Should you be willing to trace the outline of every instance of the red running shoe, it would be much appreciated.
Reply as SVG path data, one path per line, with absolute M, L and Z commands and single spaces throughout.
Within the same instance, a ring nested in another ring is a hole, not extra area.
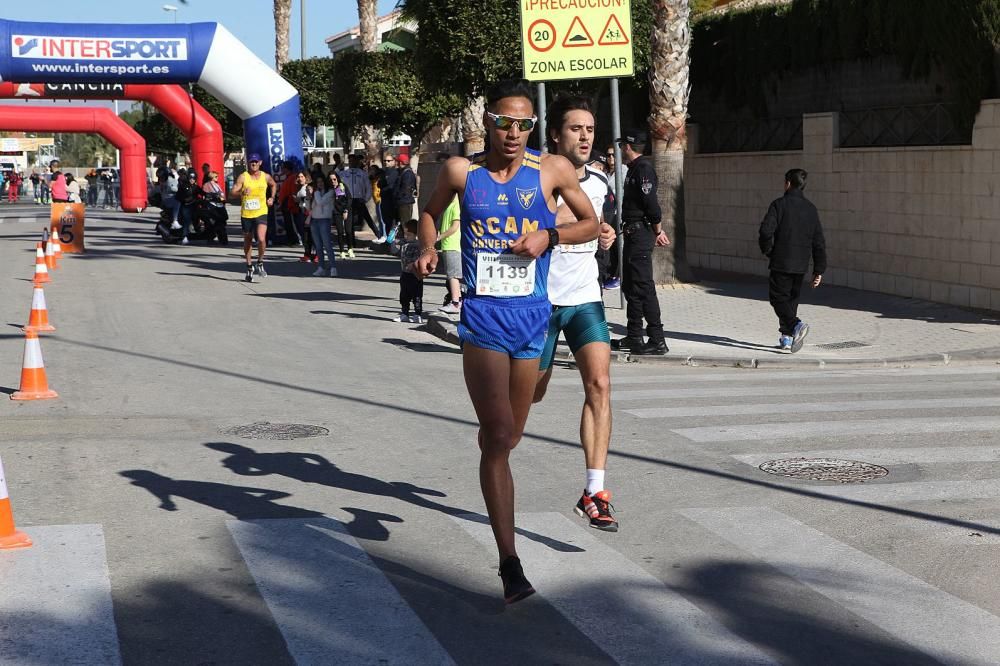
M 614 508 L 610 503 L 611 497 L 610 491 L 604 490 L 595 493 L 591 496 L 584 491 L 574 510 L 577 515 L 588 518 L 592 528 L 610 532 L 617 532 L 620 527 L 612 515 Z

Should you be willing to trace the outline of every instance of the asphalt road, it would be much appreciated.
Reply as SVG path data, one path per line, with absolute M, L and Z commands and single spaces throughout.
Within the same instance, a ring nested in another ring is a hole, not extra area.
M 1000 662 L 1000 521 L 995 510 L 1000 493 L 1000 368 L 994 364 L 900 370 L 784 371 L 638 366 L 614 368 L 614 433 L 608 480 L 622 528 L 616 535 L 591 530 L 571 512 L 585 476 L 576 437 L 582 394 L 575 368 L 559 367 L 545 402 L 533 409 L 526 438 L 513 455 L 522 559 L 539 595 L 510 608 L 502 605 L 495 555 L 478 486 L 474 412 L 467 400 L 457 350 L 414 326 L 395 324 L 397 264 L 364 251 L 335 278 L 313 278 L 291 248 L 274 251 L 267 279 L 245 284 L 237 249 L 165 246 L 152 235 L 150 217 L 100 215 L 87 224 L 88 254 L 65 258 L 45 291 L 55 331 L 41 340 L 49 382 L 61 397 L 41 403 L 0 402 L 0 448 L 18 526 L 36 539 L 30 550 L 0 552 L 0 664 L 162 664 L 745 664 L 994 664 Z M 0 336 L 0 388 L 17 389 L 23 338 L 16 327 L 28 317 L 33 243 L 42 224 L 27 219 L 34 207 L 0 208 L 0 305 L 7 328 Z M 796 457 L 868 462 L 888 473 L 862 484 L 795 479 L 762 472 L 760 464 Z M 324 427 L 329 434 L 291 439 L 250 439 L 228 429 L 262 422 Z M 426 289 L 429 304 L 443 291 L 435 280 Z

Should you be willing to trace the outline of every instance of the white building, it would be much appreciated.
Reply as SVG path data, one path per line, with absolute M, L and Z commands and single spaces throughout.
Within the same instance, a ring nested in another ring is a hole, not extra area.
M 377 19 L 376 30 L 377 49 L 382 50 L 405 50 L 414 48 L 418 24 L 401 18 L 402 10 L 396 10 Z M 324 39 L 332 56 L 336 56 L 339 52 L 351 50 L 360 50 L 360 26 L 355 26 L 347 30 Z

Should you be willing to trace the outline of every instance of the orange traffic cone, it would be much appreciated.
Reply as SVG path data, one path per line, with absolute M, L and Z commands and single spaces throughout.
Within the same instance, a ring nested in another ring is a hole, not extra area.
M 42 243 L 38 243 L 36 247 L 36 260 L 35 267 L 34 284 L 43 284 L 51 281 L 49 276 Z
M 33 289 L 33 294 L 31 308 L 29 315 L 29 322 L 22 330 L 26 331 L 43 332 L 51 332 L 57 330 L 49 322 L 43 287 L 37 284 Z
M 3 470 L 2 460 L 0 460 L 0 550 L 9 549 L 24 548 L 32 546 L 32 540 L 24 533 L 16 530 Z
M 26 334 L 20 386 L 19 390 L 10 396 L 12 400 L 35 400 L 57 398 L 58 394 L 48 388 L 47 381 L 40 344 L 37 333 L 27 329 Z
M 50 242 L 54 248 L 54 252 L 56 260 L 62 259 L 63 254 L 58 235 L 53 235 L 50 240 Z
M 44 256 L 47 269 L 52 270 L 58 268 L 54 249 L 54 244 L 51 240 L 45 244 L 45 249 Z

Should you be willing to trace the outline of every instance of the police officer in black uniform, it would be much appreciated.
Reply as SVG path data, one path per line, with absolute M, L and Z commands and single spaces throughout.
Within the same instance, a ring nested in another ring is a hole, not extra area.
M 647 133 L 640 130 L 631 130 L 616 140 L 621 147 L 623 160 L 628 166 L 623 195 L 622 231 L 624 239 L 623 258 L 623 289 L 627 304 L 627 335 L 612 342 L 612 348 L 638 355 L 662 355 L 669 351 L 665 341 L 653 275 L 653 246 L 666 246 L 671 242 L 661 228 L 661 212 L 657 197 L 657 178 L 651 158 L 643 155 L 648 141 Z M 643 318 L 646 322 L 645 332 L 643 328 Z M 644 331 L 649 340 L 643 339 Z

